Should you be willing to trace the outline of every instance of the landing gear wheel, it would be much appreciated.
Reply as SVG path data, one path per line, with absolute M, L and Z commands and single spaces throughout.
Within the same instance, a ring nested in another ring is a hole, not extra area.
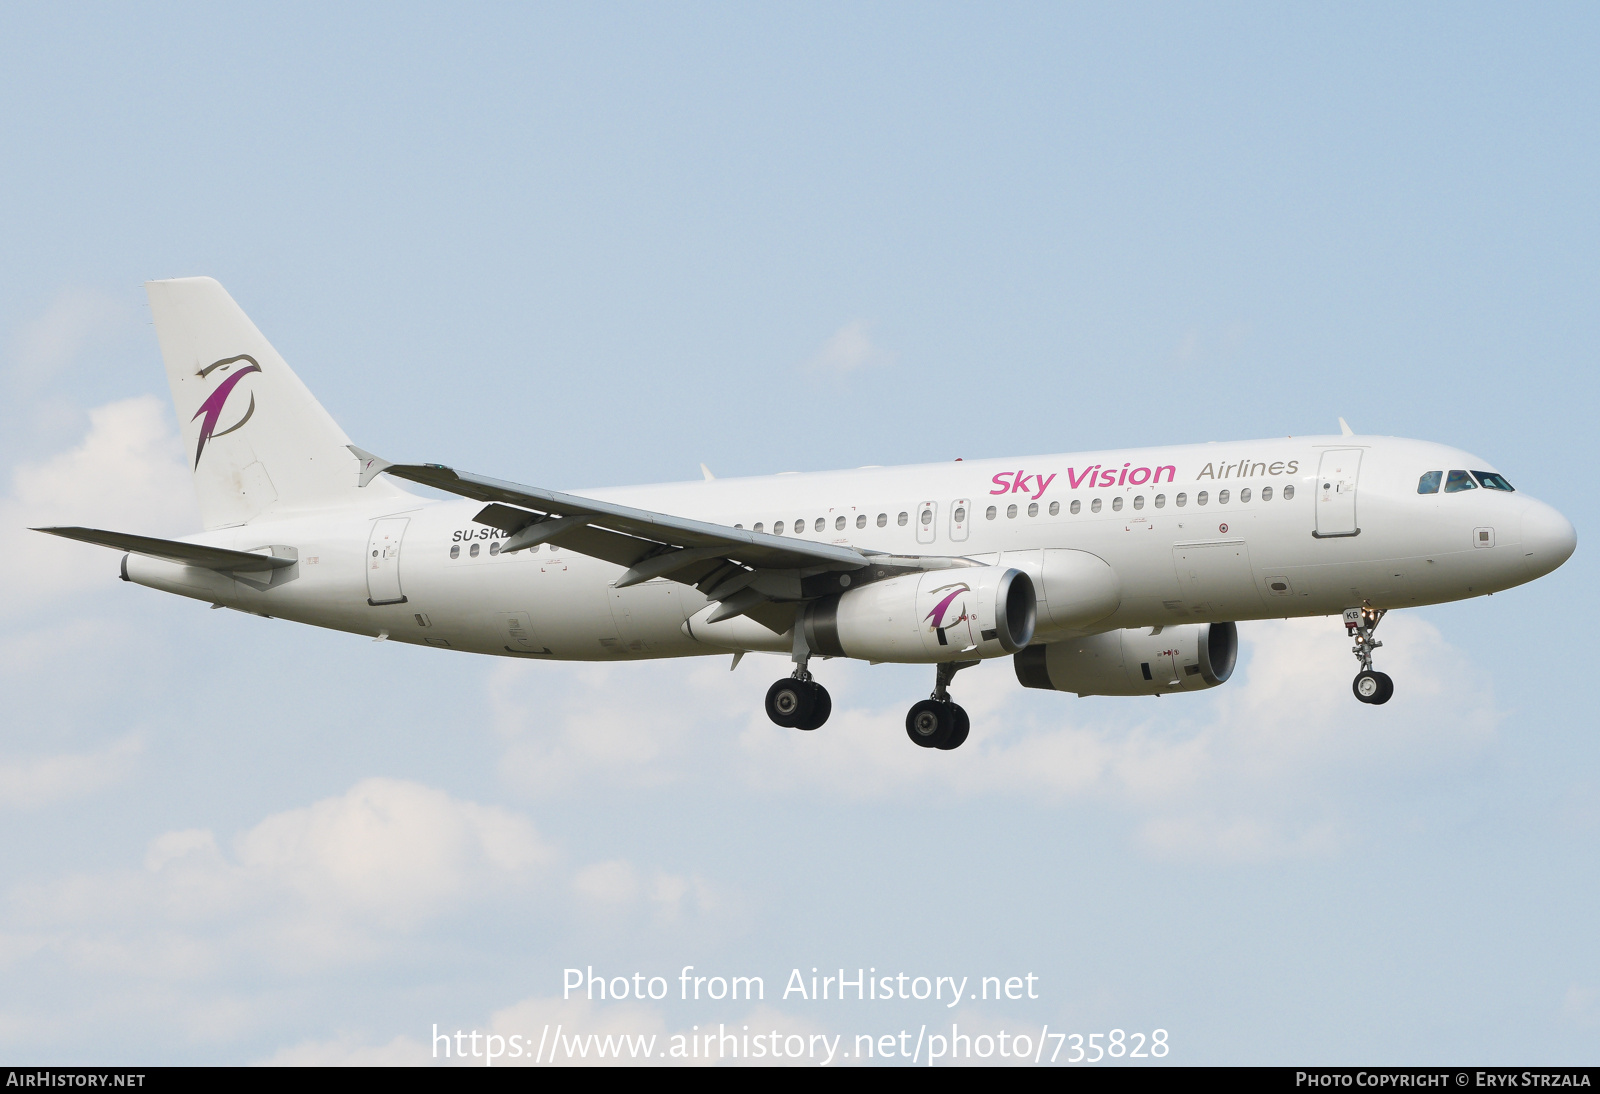
M 943 750 L 952 750 L 961 746 L 967 738 L 970 730 L 970 721 L 966 711 L 958 704 L 950 703 L 950 711 L 954 722 L 952 732 L 948 740 L 937 747 Z
M 765 700 L 765 708 L 768 716 L 776 725 L 787 728 L 795 728 L 807 722 L 813 716 L 816 692 L 821 689 L 812 685 L 810 681 L 803 681 L 791 677 L 778 680 L 770 687 Z M 827 706 L 831 711 L 831 701 Z
M 906 726 L 908 737 L 918 746 L 926 748 L 944 748 L 955 732 L 956 720 L 952 709 L 955 705 L 946 701 L 927 699 L 914 704 L 907 713 Z
M 1393 696 L 1394 687 L 1392 679 L 1385 673 L 1372 670 L 1364 670 L 1355 677 L 1352 685 L 1355 696 L 1361 702 L 1373 705 L 1383 705 Z
M 805 686 L 812 690 L 813 698 L 811 713 L 807 719 L 795 723 L 795 728 L 808 731 L 815 730 L 825 724 L 831 713 L 831 697 L 824 687 L 814 681 L 807 681 Z

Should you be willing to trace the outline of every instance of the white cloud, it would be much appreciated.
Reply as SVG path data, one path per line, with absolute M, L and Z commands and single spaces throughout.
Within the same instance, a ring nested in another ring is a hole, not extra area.
M 803 365 L 806 371 L 845 373 L 871 366 L 892 364 L 895 358 L 894 354 L 875 344 L 870 335 L 870 324 L 864 320 L 856 320 L 840 328 L 824 342 L 817 353 Z
M 674 920 L 689 912 L 708 913 L 726 904 L 704 878 L 656 871 L 647 876 L 626 860 L 610 860 L 589 865 L 577 871 L 573 879 L 573 891 L 590 906 L 602 909 L 616 910 L 643 904 L 663 919 Z
M 1356 836 L 1365 810 L 1353 801 L 1406 778 L 1464 762 L 1488 744 L 1498 718 L 1485 682 L 1428 622 L 1397 612 L 1386 619 L 1382 665 L 1397 680 L 1396 698 L 1384 707 L 1363 707 L 1349 692 L 1354 663 L 1337 619 L 1261 621 L 1241 627 L 1249 655 L 1233 681 L 1206 695 L 1087 700 L 1022 690 L 1007 659 L 961 673 L 953 689 L 975 726 L 968 743 L 954 753 L 918 750 L 906 739 L 902 724 L 909 694 L 880 707 L 872 704 L 876 670 L 840 660 L 813 665 L 832 693 L 835 711 L 823 730 L 806 734 L 778 730 L 762 715 L 756 690 L 716 662 L 600 665 L 573 670 L 551 665 L 514 666 L 494 672 L 490 689 L 507 747 L 504 770 L 512 783 L 546 792 L 583 774 L 605 769 L 635 781 L 738 779 L 762 794 L 925 800 L 929 795 L 1030 797 L 1039 802 L 1093 802 L 1127 817 L 1140 844 L 1155 855 L 1192 859 L 1257 860 L 1327 854 Z M 624 886 L 621 865 L 586 879 L 596 893 Z M 756 658 L 742 672 L 780 667 L 776 659 Z
M 20 328 L 12 340 L 8 372 L 13 385 L 24 390 L 33 390 L 78 360 L 83 353 L 117 328 L 131 325 L 137 310 L 121 300 L 98 291 L 83 289 L 70 289 L 60 292 L 43 313 Z
M 306 1067 L 380 1067 L 421 1066 L 433 1063 L 427 1047 L 407 1037 L 398 1036 L 384 1045 L 364 1045 L 353 1037 L 347 1036 L 323 1041 L 310 1040 L 280 1050 L 269 1058 L 259 1062 L 259 1066 Z
M 1570 984 L 1562 999 L 1562 1015 L 1567 1022 L 1582 1028 L 1600 1028 L 1600 992 L 1574 982 Z
M 150 841 L 142 869 L 73 877 L 20 888 L 14 895 L 19 934 L 50 939 L 27 950 L 53 949 L 73 965 L 164 980 L 206 976 L 240 960 L 255 960 L 270 969 L 317 968 L 367 959 L 431 919 L 509 891 L 525 891 L 555 856 L 521 814 L 455 799 L 436 789 L 394 779 L 368 778 L 342 795 L 273 815 L 238 836 L 226 852 L 209 830 L 171 831 Z
M 137 737 L 130 735 L 118 739 L 93 752 L 29 757 L 0 757 L 0 806 L 17 809 L 30 809 L 63 800 L 89 795 L 121 779 L 130 773 L 143 745 Z
M 97 407 L 89 412 L 89 429 L 81 444 L 67 451 L 14 469 L 9 495 L 0 500 L 0 556 L 7 560 L 0 611 L 9 615 L 87 589 L 99 587 L 115 577 L 116 553 L 31 531 L 32 526 L 78 525 L 165 536 L 193 533 L 200 527 L 194 492 L 167 405 L 153 396 L 142 396 Z
M 662 665 L 579 665 L 515 661 L 493 666 L 488 675 L 488 702 L 494 728 L 506 743 L 501 772 L 516 786 L 538 792 L 556 792 L 571 785 L 582 773 L 604 770 L 610 779 L 637 786 L 659 785 L 681 779 L 703 747 L 711 726 L 739 715 L 745 709 L 736 692 L 727 690 L 725 661 L 718 659 L 716 672 L 705 662 L 676 662 L 664 671 Z M 672 688 L 676 698 L 668 699 L 661 689 L 637 683 L 653 676 Z M 696 694 L 693 702 L 681 699 L 686 683 Z

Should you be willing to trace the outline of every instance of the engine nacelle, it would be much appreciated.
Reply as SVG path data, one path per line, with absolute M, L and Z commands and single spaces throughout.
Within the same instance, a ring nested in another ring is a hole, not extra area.
M 806 642 L 813 653 L 886 662 L 935 662 L 996 657 L 1024 650 L 1033 637 L 1037 616 L 1037 601 L 1032 580 L 1017 568 L 991 566 L 940 570 L 904 575 L 841 592 L 808 605 L 802 618 Z
M 1116 630 L 1086 637 L 1032 646 L 1015 655 L 1015 671 L 1023 686 L 1088 695 L 1146 695 L 1203 690 L 1228 681 L 1237 661 L 1238 641 L 1236 624 L 1227 622 Z

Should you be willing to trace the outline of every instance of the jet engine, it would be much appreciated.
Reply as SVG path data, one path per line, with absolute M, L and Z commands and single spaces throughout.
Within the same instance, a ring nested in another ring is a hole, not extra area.
M 904 575 L 840 592 L 807 605 L 801 619 L 807 644 L 813 653 L 888 662 L 937 662 L 995 657 L 1024 650 L 1032 639 L 1037 617 L 1037 600 L 1032 580 L 1019 568 L 992 566 L 938 570 Z
M 1031 646 L 1015 655 L 1015 669 L 1019 682 L 1026 687 L 1072 692 L 1081 695 L 1158 695 L 1173 692 L 1202 690 L 1227 682 L 1236 664 L 1238 644 L 1236 624 L 1229 622 L 1117 630 L 1075 639 Z

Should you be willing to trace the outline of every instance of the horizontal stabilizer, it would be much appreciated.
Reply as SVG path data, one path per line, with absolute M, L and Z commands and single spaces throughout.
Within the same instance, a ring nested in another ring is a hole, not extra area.
M 32 530 L 178 563 L 212 570 L 232 572 L 263 572 L 295 565 L 295 559 L 253 553 L 116 532 L 78 527 L 33 528 Z

